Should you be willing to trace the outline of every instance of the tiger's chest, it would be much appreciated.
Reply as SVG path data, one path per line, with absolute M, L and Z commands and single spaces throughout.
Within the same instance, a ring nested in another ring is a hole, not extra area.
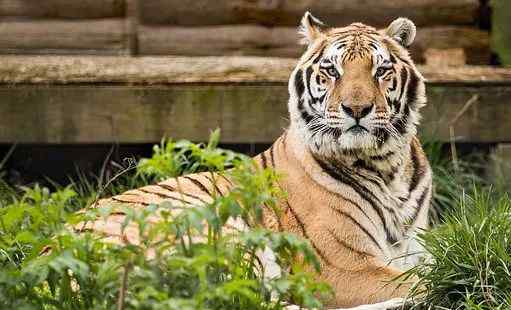
M 288 196 L 282 203 L 283 213 L 281 220 L 284 229 L 299 234 L 310 240 L 314 248 L 325 256 L 330 256 L 334 259 L 339 259 L 339 253 L 352 252 L 358 252 L 376 256 L 381 261 L 402 269 L 416 262 L 417 257 L 411 257 L 396 259 L 409 253 L 420 251 L 420 244 L 416 241 L 414 232 L 406 228 L 407 220 L 415 210 L 421 207 L 409 200 L 409 185 L 405 180 L 397 179 L 387 184 L 375 180 L 358 184 L 348 184 L 337 182 L 323 182 L 322 186 L 310 178 L 294 176 L 292 175 L 282 184 Z M 425 226 L 426 221 L 422 220 L 417 226 Z M 360 182 L 364 181 L 357 178 L 353 178 Z

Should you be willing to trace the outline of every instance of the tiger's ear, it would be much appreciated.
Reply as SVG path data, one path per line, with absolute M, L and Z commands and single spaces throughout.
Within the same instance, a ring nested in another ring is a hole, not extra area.
M 399 43 L 405 47 L 409 47 L 413 42 L 415 38 L 416 34 L 416 27 L 414 23 L 410 20 L 402 17 L 395 20 L 388 26 L 386 30 L 386 34 Z
M 311 13 L 307 11 L 302 18 L 301 23 L 299 30 L 299 33 L 302 37 L 301 43 L 307 45 L 311 44 L 320 37 L 325 27 L 324 23 L 318 19 L 314 17 Z

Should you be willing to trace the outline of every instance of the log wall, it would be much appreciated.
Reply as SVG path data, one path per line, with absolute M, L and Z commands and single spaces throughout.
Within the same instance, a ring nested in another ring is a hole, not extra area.
M 211 129 L 222 128 L 222 143 L 270 143 L 282 133 L 288 122 L 287 105 L 287 80 L 295 63 L 295 59 L 244 57 L 153 58 L 99 57 L 21 57 L 9 56 L 0 58 L 0 114 L 2 118 L 0 129 L 0 143 L 132 143 L 157 142 L 164 136 L 201 141 L 207 140 Z M 423 110 L 424 118 L 420 127 L 421 135 L 449 142 L 449 125 L 474 95 L 479 97 L 459 118 L 454 125 L 455 141 L 483 143 L 511 142 L 511 69 L 491 69 L 487 67 L 464 67 L 443 69 L 421 66 L 420 70 L 428 81 L 427 87 L 429 103 Z
M 477 28 L 480 5 L 479 0 L 383 0 L 364 5 L 358 0 L 322 0 L 318 1 L 302 0 L 189 0 L 86 0 L 80 1 L 58 0 L 1 0 L 0 5 L 0 54 L 42 54 L 163 55 L 203 56 L 236 55 L 279 57 L 298 57 L 304 49 L 298 43 L 296 29 L 301 17 L 307 9 L 328 24 L 336 26 L 358 21 L 382 28 L 399 16 L 410 17 L 419 27 L 418 38 L 411 50 L 413 56 L 419 64 L 427 61 L 428 50 L 460 49 L 467 64 L 488 64 L 490 60 L 490 41 L 488 31 Z

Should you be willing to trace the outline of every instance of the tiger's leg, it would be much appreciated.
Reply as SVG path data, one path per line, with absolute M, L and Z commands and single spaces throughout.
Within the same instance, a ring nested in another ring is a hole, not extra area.
M 372 267 L 365 274 L 357 272 L 356 279 L 351 279 L 338 284 L 334 287 L 337 301 L 338 302 L 340 295 L 352 295 L 341 297 L 343 304 L 347 304 L 360 305 L 354 307 L 342 308 L 330 307 L 329 310 L 372 310 L 399 309 L 406 303 L 404 297 L 407 293 L 410 286 L 404 283 L 400 288 L 391 282 L 394 278 L 400 275 L 400 271 L 387 267 L 382 268 L 378 267 L 374 271 Z M 281 276 L 281 268 L 276 262 L 275 255 L 268 247 L 264 252 L 260 252 L 258 256 L 264 268 L 264 278 L 270 278 Z M 302 309 L 298 306 L 294 305 L 285 306 L 285 310 L 297 310 Z M 351 286 L 350 283 L 354 284 L 357 282 L 366 288 L 364 289 L 359 289 L 360 287 Z M 374 300 L 384 300 L 377 302 Z M 400 297 L 391 297 L 393 296 L 402 296 Z M 346 300 L 348 296 L 350 301 Z

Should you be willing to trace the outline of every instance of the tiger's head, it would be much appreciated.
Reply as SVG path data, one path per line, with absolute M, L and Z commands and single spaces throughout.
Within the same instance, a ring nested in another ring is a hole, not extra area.
M 302 19 L 300 31 L 307 49 L 291 75 L 289 83 L 291 128 L 297 131 L 313 153 L 322 156 L 330 157 L 353 152 L 360 152 L 370 155 L 378 155 L 409 142 L 416 133 L 416 126 L 419 120 L 419 109 L 426 103 L 424 80 L 411 59 L 407 49 L 415 38 L 416 30 L 414 23 L 405 18 L 397 18 L 386 29 L 381 30 L 359 23 L 340 28 L 329 28 L 307 12 Z

